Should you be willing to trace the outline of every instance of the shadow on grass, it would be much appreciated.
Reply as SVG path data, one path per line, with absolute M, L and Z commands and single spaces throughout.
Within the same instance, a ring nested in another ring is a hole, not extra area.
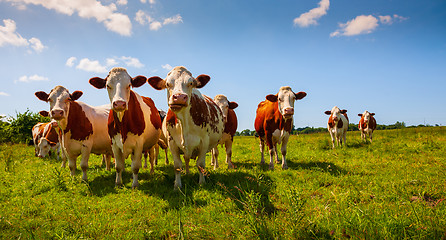
M 309 170 L 313 170 L 325 172 L 330 174 L 334 176 L 337 176 L 351 174 L 351 172 L 344 169 L 331 162 L 322 162 L 318 161 L 304 162 L 298 160 L 290 159 L 288 161 L 287 159 L 288 166 L 290 169 L 297 170 L 303 170 L 301 169 Z

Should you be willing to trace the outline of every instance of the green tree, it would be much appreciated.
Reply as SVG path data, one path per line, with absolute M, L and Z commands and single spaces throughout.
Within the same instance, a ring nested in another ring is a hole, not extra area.
M 29 143 L 32 139 L 32 127 L 39 122 L 49 122 L 51 118 L 41 116 L 39 113 L 33 113 L 28 109 L 23 113 L 16 113 L 16 117 L 11 117 L 8 124 L 5 128 L 5 134 L 7 138 L 6 141 L 16 143 Z

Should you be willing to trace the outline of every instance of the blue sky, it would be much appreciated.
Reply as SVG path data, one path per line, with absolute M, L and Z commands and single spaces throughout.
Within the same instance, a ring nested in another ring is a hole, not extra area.
M 269 94 L 276 94 L 281 86 L 291 86 L 295 92 L 304 91 L 309 95 L 302 100 L 295 103 L 295 127 L 325 127 L 328 118 L 324 113 L 335 105 L 348 110 L 350 122 L 360 122 L 357 114 L 367 110 L 374 113 L 379 124 L 391 124 L 403 120 L 407 125 L 430 124 L 446 125 L 446 0 L 383 0 L 367 1 L 361 0 L 251 1 L 228 0 L 220 1 L 196 0 L 183 1 L 173 0 L 76 0 L 0 0 L 0 64 L 2 71 L 0 94 L 0 115 L 15 116 L 16 112 L 48 110 L 49 106 L 35 97 L 34 92 L 42 90 L 48 92 L 57 85 L 66 86 L 70 91 L 81 90 L 84 94 L 80 100 L 94 106 L 109 103 L 106 90 L 97 90 L 88 83 L 89 78 L 97 76 L 105 77 L 112 67 L 125 67 L 131 76 L 141 75 L 165 77 L 172 67 L 182 65 L 189 69 L 193 75 L 208 74 L 212 80 L 200 91 L 210 97 L 223 93 L 232 101 L 238 102 L 239 131 L 253 129 L 256 107 Z M 140 94 L 153 98 L 158 108 L 167 110 L 167 99 L 165 91 L 156 91 L 147 84 L 134 90 Z

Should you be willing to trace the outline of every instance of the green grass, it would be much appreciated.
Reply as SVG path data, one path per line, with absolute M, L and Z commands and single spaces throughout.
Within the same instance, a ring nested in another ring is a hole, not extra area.
M 276 165 L 275 171 L 269 171 L 267 165 L 261 165 L 258 141 L 253 137 L 236 137 L 233 148 L 233 159 L 236 169 L 228 171 L 224 159 L 224 150 L 220 149 L 220 169 L 213 171 L 208 157 L 206 184 L 202 186 L 198 185 L 198 171 L 195 167 L 195 162 L 191 160 L 191 174 L 182 176 L 183 186 L 182 191 L 173 191 L 174 175 L 172 164 L 165 166 L 162 153 L 154 174 L 149 174 L 149 170 L 141 169 L 140 186 L 137 190 L 131 190 L 130 160 L 126 162 L 126 170 L 123 175 L 124 187 L 114 187 L 115 171 L 105 171 L 98 156 L 92 155 L 89 163 L 88 182 L 82 182 L 80 167 L 75 178 L 70 177 L 69 170 L 60 168 L 60 163 L 54 158 L 41 159 L 34 157 L 33 147 L 22 145 L 0 145 L 0 239 L 9 239 L 254 239 L 446 239 L 446 126 L 375 131 L 373 143 L 361 143 L 359 132 L 348 132 L 347 137 L 347 147 L 332 150 L 328 133 L 292 136 L 288 145 L 288 170 L 281 170 L 280 165 Z

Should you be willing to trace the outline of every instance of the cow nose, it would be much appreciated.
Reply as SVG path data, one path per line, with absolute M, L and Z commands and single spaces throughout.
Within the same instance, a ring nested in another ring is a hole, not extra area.
M 118 101 L 114 101 L 113 104 L 113 108 L 116 110 L 121 111 L 126 109 L 126 103 L 125 101 L 117 100 Z
M 173 102 L 176 104 L 186 104 L 188 99 L 188 96 L 185 94 L 175 94 L 171 97 L 173 98 Z
M 63 117 L 64 111 L 62 110 L 52 110 L 51 113 L 52 118 L 57 119 L 61 119 Z
M 284 111 L 285 115 L 293 115 L 294 113 L 294 109 L 292 108 L 286 108 Z
M 337 117 L 333 117 L 333 120 L 336 121 L 339 119 Z

